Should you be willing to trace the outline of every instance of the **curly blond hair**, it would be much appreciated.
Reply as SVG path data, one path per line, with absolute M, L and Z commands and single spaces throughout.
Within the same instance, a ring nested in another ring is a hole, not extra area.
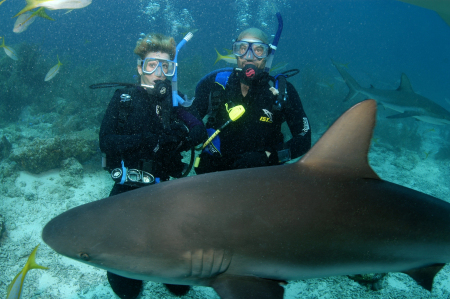
M 175 41 L 173 37 L 167 37 L 161 34 L 154 33 L 150 33 L 143 38 L 138 40 L 135 48 L 134 53 L 138 55 L 141 59 L 145 59 L 146 55 L 150 52 L 160 52 L 169 54 L 171 60 L 175 59 L 176 45 Z

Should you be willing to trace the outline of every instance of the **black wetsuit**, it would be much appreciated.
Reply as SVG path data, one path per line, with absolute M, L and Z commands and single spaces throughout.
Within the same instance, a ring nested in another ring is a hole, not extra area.
M 109 169 L 121 167 L 121 161 L 124 161 L 124 166 L 130 169 L 146 170 L 162 181 L 168 180 L 169 176 L 179 177 L 183 170 L 184 166 L 180 152 L 200 143 L 205 140 L 206 134 L 204 124 L 182 107 L 172 107 L 171 97 L 162 99 L 149 95 L 142 87 L 133 87 L 124 89 L 118 89 L 110 101 L 102 122 L 99 135 L 100 148 L 106 155 Z M 136 298 L 140 293 L 142 286 L 142 281 L 119 276 L 108 271 L 107 276 L 113 290 L 121 298 Z M 138 188 L 138 187 L 115 183 L 110 193 L 110 196 Z M 182 288 L 183 292 L 188 292 L 189 288 L 169 284 L 167 288 L 178 289 Z M 186 130 L 181 133 L 173 131 L 173 127 L 180 128 L 180 126 Z M 152 169 L 144 169 L 150 165 Z
M 299 157 L 308 151 L 311 146 L 311 133 L 309 123 L 298 94 L 293 85 L 287 82 L 287 100 L 278 108 L 274 106 L 276 98 L 270 89 L 269 76 L 265 75 L 260 79 L 250 84 L 250 88 L 247 95 L 243 98 L 238 71 L 233 71 L 229 77 L 224 91 L 216 81 L 217 70 L 204 77 L 197 86 L 193 108 L 197 110 L 202 118 L 213 110 L 217 110 L 215 117 L 212 122 L 208 122 L 206 127 L 217 129 L 230 119 L 224 103 L 228 103 L 228 109 L 237 105 L 243 105 L 245 109 L 243 116 L 226 126 L 220 133 L 220 154 L 202 152 L 199 166 L 195 172 L 200 173 L 252 167 L 275 165 L 279 164 L 278 150 L 289 149 L 292 159 Z M 285 120 L 293 136 L 291 140 L 284 143 L 281 125 Z M 266 152 L 271 153 L 268 157 Z M 219 101 L 214 99 L 219 97 Z
M 172 107 L 171 99 L 166 98 L 162 100 L 150 95 L 141 86 L 117 90 L 111 100 L 104 116 L 100 130 L 99 139 L 101 151 L 106 154 L 109 168 L 121 167 L 121 161 L 124 161 L 124 165 L 130 169 L 146 170 L 162 181 L 168 180 L 169 176 L 179 177 L 185 165 L 181 162 L 182 157 L 180 151 L 187 150 L 189 146 L 201 143 L 205 137 L 205 129 L 202 122 L 196 118 L 182 107 Z M 160 141 L 164 134 L 171 134 L 170 130 L 174 123 L 186 126 L 186 136 L 176 136 L 182 144 L 178 150 L 168 150 L 161 146 Z M 123 185 L 116 184 L 111 195 L 133 189 Z M 121 102 L 121 95 L 129 95 L 131 100 Z M 152 169 L 143 169 L 143 165 L 151 161 Z

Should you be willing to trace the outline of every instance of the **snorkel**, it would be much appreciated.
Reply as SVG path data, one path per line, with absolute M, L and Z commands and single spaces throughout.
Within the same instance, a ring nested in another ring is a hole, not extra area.
M 283 21 L 280 12 L 277 12 L 276 14 L 278 21 L 278 28 L 272 44 L 270 44 L 271 49 L 272 49 L 266 61 L 265 67 L 264 71 L 268 73 L 269 73 L 277 47 L 283 28 Z
M 192 103 L 192 101 L 188 101 L 183 99 L 178 95 L 177 84 L 177 71 L 178 65 L 177 61 L 178 53 L 183 46 L 193 37 L 193 33 L 189 32 L 181 41 L 177 46 L 174 60 L 176 67 L 175 72 L 172 78 L 172 95 L 173 107 L 178 106 L 178 104 L 185 107 L 189 107 Z

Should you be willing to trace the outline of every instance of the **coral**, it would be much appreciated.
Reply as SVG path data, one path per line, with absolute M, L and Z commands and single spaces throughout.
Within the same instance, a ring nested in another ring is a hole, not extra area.
M 28 171 L 34 173 L 38 173 L 59 167 L 62 160 L 73 157 L 82 162 L 90 159 L 96 153 L 98 146 L 98 135 L 96 132 L 89 130 L 85 130 L 62 136 L 58 136 L 54 138 L 36 138 L 25 146 L 14 149 L 9 158 L 18 164 L 19 169 Z
M 5 228 L 5 222 L 4 218 L 0 213 L 0 240 L 2 239 L 3 235 L 4 234 L 6 229 Z
M 8 139 L 4 136 L 2 136 L 0 142 L 0 160 L 4 158 L 4 157 L 8 157 L 12 148 L 12 146 Z

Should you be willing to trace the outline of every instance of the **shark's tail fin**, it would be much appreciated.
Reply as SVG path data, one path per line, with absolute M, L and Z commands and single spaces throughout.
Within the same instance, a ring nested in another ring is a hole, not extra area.
M 348 94 L 344 100 L 344 102 L 352 99 L 356 97 L 359 93 L 362 88 L 356 81 L 353 77 L 352 77 L 344 70 L 342 66 L 337 63 L 332 59 L 331 60 L 332 62 L 339 72 L 347 85 L 349 89 L 349 93 Z

